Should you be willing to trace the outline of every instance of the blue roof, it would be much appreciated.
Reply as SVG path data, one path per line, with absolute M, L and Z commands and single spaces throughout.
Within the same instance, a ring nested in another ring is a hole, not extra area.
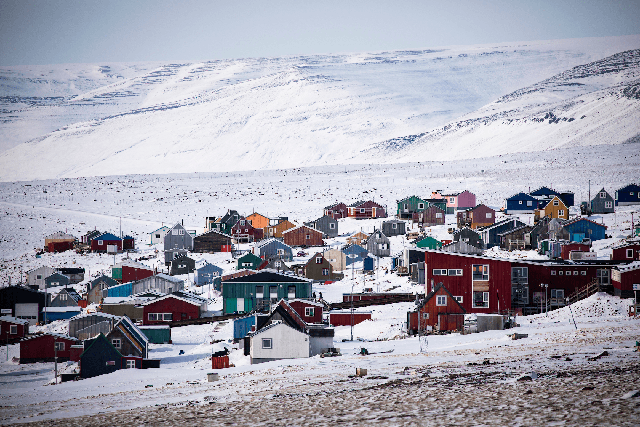
M 510 200 L 521 200 L 532 201 L 536 201 L 538 200 L 534 197 L 528 194 L 521 192 L 506 199 L 506 200 L 512 201 Z
M 553 190 L 547 187 L 544 187 L 544 186 L 530 193 L 530 195 L 534 196 L 538 196 L 553 195 L 559 196 L 560 194 Z
M 123 240 L 118 237 L 110 233 L 105 233 L 95 238 L 95 240 Z

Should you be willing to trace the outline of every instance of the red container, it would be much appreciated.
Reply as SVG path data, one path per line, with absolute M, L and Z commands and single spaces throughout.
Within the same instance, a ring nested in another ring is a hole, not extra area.
M 229 357 L 228 355 L 226 356 L 222 356 L 212 357 L 212 369 L 221 369 L 228 368 L 229 366 Z

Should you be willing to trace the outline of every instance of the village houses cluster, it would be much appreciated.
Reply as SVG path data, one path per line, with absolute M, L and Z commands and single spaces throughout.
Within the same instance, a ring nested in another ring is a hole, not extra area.
M 299 224 L 286 217 L 270 218 L 255 212 L 245 216 L 232 208 L 220 216 L 205 217 L 205 231 L 199 234 L 178 222 L 149 232 L 149 242 L 135 242 L 133 237 L 94 230 L 78 238 L 60 231 L 44 238 L 44 252 L 69 251 L 132 255 L 112 266 L 110 273 L 85 278 L 85 269 L 42 266 L 25 273 L 25 283 L 1 288 L 0 343 L 20 343 L 20 363 L 57 360 L 78 362 L 79 369 L 72 378 L 87 378 L 125 368 L 158 368 L 160 361 L 149 357 L 149 343 L 171 343 L 171 328 L 223 319 L 234 319 L 234 338 L 254 363 L 280 359 L 335 354 L 334 327 L 358 324 L 371 318 L 371 313 L 360 308 L 403 301 L 416 301 L 415 309 L 407 313 L 406 329 L 409 334 L 440 333 L 464 329 L 464 314 L 530 314 L 561 307 L 599 290 L 623 297 L 633 296 L 632 283 L 640 283 L 640 227 L 613 250 L 609 260 L 597 259 L 591 243 L 608 237 L 606 226 L 589 217 L 613 213 L 618 205 L 640 204 L 640 186 L 631 184 L 617 190 L 613 198 L 603 187 L 592 199 L 574 208 L 574 194 L 543 187 L 528 193 L 521 192 L 507 198 L 501 211 L 476 202 L 476 196 L 469 191 L 447 194 L 436 190 L 427 197 L 409 196 L 397 202 L 393 219 L 385 207 L 372 200 L 333 204 L 318 210 L 319 218 Z M 380 259 L 390 259 L 390 271 L 421 287 L 423 293 L 364 292 L 344 294 L 341 302 L 326 302 L 313 285 L 334 283 L 356 268 L 360 274 L 373 274 Z M 341 222 L 347 219 L 380 219 L 372 232 L 339 233 Z M 69 323 L 68 335 L 30 332 L 28 326 L 66 319 Z M 149 267 L 142 256 L 135 260 L 136 245 L 158 245 L 162 266 Z M 232 270 L 197 258 L 203 253 L 228 253 L 236 268 Z M 491 256 L 496 247 L 503 251 L 537 250 L 541 259 Z M 205 288 L 222 295 L 222 311 L 216 314 L 209 311 Z M 221 368 L 229 365 L 227 354 L 213 354 L 211 366 Z M 403 236 L 404 248 L 392 252 L 390 237 Z M 449 239 L 437 239 L 430 230 L 449 227 Z M 340 244 L 327 245 L 326 240 L 341 238 Z M 193 286 L 185 286 L 185 277 L 193 277 Z

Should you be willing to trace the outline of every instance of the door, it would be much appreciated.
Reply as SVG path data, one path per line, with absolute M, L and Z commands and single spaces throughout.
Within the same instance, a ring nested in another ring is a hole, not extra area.
M 15 317 L 23 319 L 28 320 L 30 325 L 36 325 L 38 321 L 38 317 L 39 313 L 38 304 L 36 303 L 17 303 L 15 306 Z
M 237 298 L 237 310 L 239 313 L 245 311 L 245 307 L 244 298 Z
M 572 241 L 577 242 L 582 242 L 585 237 L 585 233 L 574 233 L 573 236 Z

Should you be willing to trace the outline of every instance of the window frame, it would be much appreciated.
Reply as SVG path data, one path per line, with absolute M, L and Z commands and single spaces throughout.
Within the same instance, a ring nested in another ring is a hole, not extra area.
M 463 296 L 453 296 L 454 300 L 461 304 L 463 303 Z
M 445 295 L 436 295 L 436 306 L 446 306 L 447 304 L 447 296 Z
M 63 341 L 55 341 L 54 344 L 54 350 L 61 351 L 65 351 L 65 342 Z
M 472 264 L 472 280 L 475 281 L 488 281 L 490 278 L 490 273 L 489 269 L 490 265 L 486 264 Z M 479 276 L 476 272 L 476 267 L 481 267 L 481 277 L 477 277 Z
M 633 249 L 626 249 L 626 258 L 633 258 Z
M 127 359 L 126 362 L 126 369 L 136 369 L 136 362 L 135 360 Z
M 432 271 L 432 275 L 437 276 L 444 276 L 448 275 L 448 270 L 446 269 L 433 269 Z
M 273 343 L 272 338 L 262 338 L 261 342 L 262 344 L 262 349 L 273 349 Z
M 111 343 L 113 347 L 117 349 L 121 349 L 122 347 L 122 342 L 121 338 L 112 338 Z
M 14 335 L 18 333 L 17 330 L 17 325 L 10 325 L 9 332 L 12 335 Z
M 305 317 L 313 317 L 314 315 L 314 307 L 305 307 Z

